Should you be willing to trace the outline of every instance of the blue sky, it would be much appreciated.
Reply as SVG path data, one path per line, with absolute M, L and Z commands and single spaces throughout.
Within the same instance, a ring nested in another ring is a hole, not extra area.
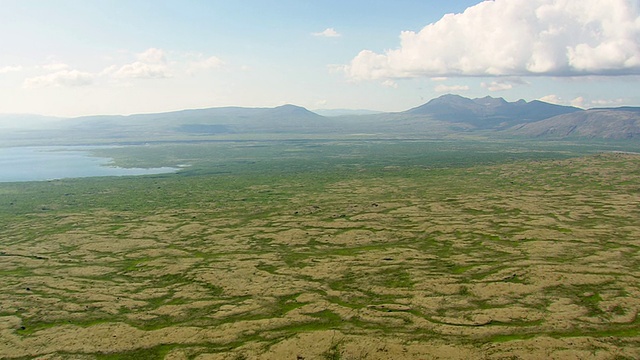
M 638 0 L 582 0 L 408 1 L 330 1 L 278 0 L 225 1 L 167 0 L 163 1 L 95 0 L 0 0 L 0 113 L 34 113 L 59 116 L 145 113 L 183 109 L 225 106 L 270 107 L 290 103 L 313 109 L 343 108 L 402 111 L 449 92 L 469 97 L 495 96 L 513 100 L 542 100 L 585 107 L 640 105 L 640 91 L 636 90 L 640 73 L 640 21 Z

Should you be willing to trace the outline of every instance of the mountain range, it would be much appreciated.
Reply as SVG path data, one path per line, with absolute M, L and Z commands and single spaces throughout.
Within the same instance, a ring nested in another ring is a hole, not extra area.
M 621 108 L 601 109 L 591 109 L 553 117 L 532 123 L 526 123 L 509 129 L 509 133 L 516 135 L 525 137 L 544 138 L 591 138 L 614 139 L 618 140 L 625 139 L 640 139 L 640 108 L 626 107 Z
M 579 108 L 552 104 L 537 100 L 529 102 L 523 100 L 509 102 L 501 98 L 486 97 L 471 99 L 456 95 L 443 95 L 417 107 L 402 112 L 386 113 L 369 113 L 361 111 L 357 114 L 341 111 L 337 112 L 340 116 L 323 116 L 299 106 L 287 105 L 271 108 L 225 107 L 123 116 L 115 115 L 89 116 L 65 119 L 33 115 L 0 115 L 0 137 L 3 141 L 26 142 L 48 139 L 50 143 L 73 143 L 189 140 L 211 138 L 224 138 L 260 136 L 277 136 L 281 137 L 308 136 L 427 137 L 431 138 L 473 133 L 489 136 L 560 139 L 567 138 L 638 139 L 640 135 L 640 107 L 628 107 L 584 110 Z M 17 128 L 16 123 L 29 125 Z
M 556 105 L 536 100 L 531 102 L 521 100 L 514 102 L 508 102 L 502 98 L 487 97 L 471 99 L 456 95 L 444 95 L 420 106 L 406 111 L 407 114 L 426 115 L 439 120 L 458 123 L 466 123 L 481 129 L 503 129 L 517 124 L 533 122 L 564 114 L 579 112 L 580 108 Z

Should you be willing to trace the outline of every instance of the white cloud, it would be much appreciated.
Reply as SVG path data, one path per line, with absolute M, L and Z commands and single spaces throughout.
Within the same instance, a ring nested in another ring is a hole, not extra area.
M 326 66 L 329 73 L 335 74 L 339 73 L 342 74 L 346 72 L 348 68 L 348 66 L 341 64 L 330 64 Z
M 570 100 L 566 100 L 559 96 L 555 94 L 551 94 L 542 97 L 538 100 L 550 103 L 560 105 L 564 105 L 577 107 L 584 108 L 588 107 L 588 100 L 581 96 L 575 98 Z
M 93 74 L 76 70 L 62 70 L 57 72 L 41 76 L 38 76 L 25 79 L 22 87 L 29 88 L 52 87 L 69 87 L 84 86 L 92 84 L 95 78 Z
M 48 71 L 56 71 L 67 70 L 70 68 L 69 65 L 62 63 L 50 63 L 52 64 L 43 65 L 39 67 L 41 68 Z
M 565 104 L 565 102 L 562 98 L 557 95 L 553 94 L 549 94 L 538 99 L 541 101 L 549 103 L 561 105 L 561 104 Z
M 150 64 L 166 64 L 166 57 L 164 51 L 160 49 L 154 48 L 150 48 L 145 51 L 137 55 L 137 58 L 140 62 Z
M 328 28 L 321 32 L 312 33 L 313 36 L 324 37 L 339 37 L 342 35 L 333 28 Z
M 161 78 L 165 78 L 169 77 L 168 70 L 167 66 L 163 64 L 150 64 L 137 61 L 133 63 L 124 65 L 115 71 L 113 75 L 118 78 L 135 78 L 144 79 Z
M 617 98 L 619 99 L 598 99 L 590 101 L 591 106 L 618 106 L 622 105 L 625 101 L 621 98 Z
M 137 55 L 138 61 L 120 66 L 111 66 L 104 70 L 102 74 L 111 75 L 116 78 L 148 79 L 167 78 L 172 76 L 163 50 L 154 48 L 151 48 Z
M 501 79 L 490 82 L 491 83 L 481 82 L 481 86 L 486 89 L 493 92 L 498 91 L 503 91 L 512 89 L 516 85 L 522 85 L 528 83 L 519 78 L 510 78 L 508 79 Z
M 382 85 L 386 87 L 394 88 L 398 88 L 398 84 L 395 81 L 391 80 L 386 80 L 382 82 Z
M 513 85 L 507 82 L 504 82 L 494 81 L 490 83 L 481 82 L 481 86 L 486 89 L 493 92 L 498 91 L 502 91 L 509 90 L 513 88 Z
M 442 84 L 435 87 L 434 90 L 435 91 L 439 93 L 452 92 L 460 92 L 467 91 L 469 90 L 469 86 L 463 85 L 444 85 Z
M 23 69 L 22 66 L 3 66 L 5 67 L 0 67 L 0 74 L 8 73 L 13 72 L 18 72 L 22 70 Z
M 542 97 L 539 100 L 555 104 L 562 105 L 568 105 L 583 108 L 611 107 L 620 106 L 625 103 L 625 99 L 620 98 L 612 99 L 589 99 L 582 96 L 577 97 L 573 99 L 565 99 L 561 97 L 553 94 Z
M 451 76 L 461 75 L 468 76 L 542 75 L 567 76 L 628 74 L 640 74 L 640 18 L 637 0 L 496 0 L 486 1 L 467 9 L 463 14 L 447 14 L 438 22 L 428 25 L 418 32 L 405 31 L 400 34 L 400 48 L 380 54 L 367 50 L 361 51 L 344 70 L 350 78 L 361 80 L 396 78 Z
M 190 75 L 200 71 L 204 71 L 221 68 L 225 63 L 219 58 L 215 56 L 211 56 L 207 58 L 201 55 L 198 55 L 196 60 L 193 60 L 188 63 L 188 67 L 187 71 Z
M 570 101 L 571 106 L 583 108 L 586 107 L 586 100 L 584 97 L 580 96 Z
M 185 53 L 171 52 L 172 60 L 167 60 L 167 54 L 163 49 L 151 48 L 135 56 L 136 61 L 124 64 L 120 64 L 112 65 L 104 69 L 101 73 L 102 76 L 109 77 L 116 80 L 129 79 L 157 79 L 177 77 L 184 75 L 193 75 L 199 72 L 222 68 L 226 63 L 217 56 L 207 56 L 198 52 L 189 52 Z
M 320 99 L 322 100 L 318 100 L 315 102 L 315 106 L 318 107 L 325 107 L 328 103 L 329 102 L 325 99 Z

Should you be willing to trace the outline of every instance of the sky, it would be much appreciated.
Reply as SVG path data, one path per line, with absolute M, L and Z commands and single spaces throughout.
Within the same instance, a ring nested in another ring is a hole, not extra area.
M 412 0 L 67 0 L 0 0 L 0 114 L 37 114 L 66 117 L 102 114 L 130 114 L 225 106 L 272 107 L 290 103 L 312 109 L 365 109 L 383 111 L 403 111 L 450 92 L 467 97 L 502 97 L 509 101 L 541 99 L 548 102 L 584 107 L 640 106 L 640 0 L 454 0 L 450 1 Z

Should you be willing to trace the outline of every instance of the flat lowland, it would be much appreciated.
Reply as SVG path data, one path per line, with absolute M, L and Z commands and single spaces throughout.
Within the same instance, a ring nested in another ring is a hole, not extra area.
M 77 179 L 0 185 L 0 358 L 83 359 L 640 359 L 640 155 L 613 153 L 564 159 L 523 160 L 452 167 L 386 166 L 375 169 L 340 168 L 334 171 L 295 171 L 279 173 L 162 175 L 140 177 Z

